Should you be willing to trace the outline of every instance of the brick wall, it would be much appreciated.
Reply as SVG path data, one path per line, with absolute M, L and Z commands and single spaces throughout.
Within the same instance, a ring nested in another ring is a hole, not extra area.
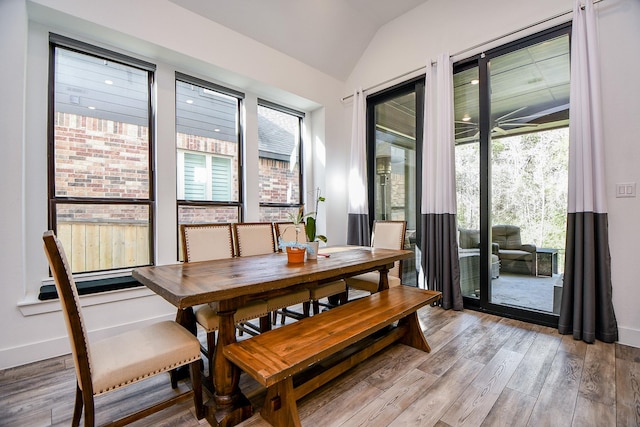
M 77 197 L 116 198 L 149 198 L 148 145 L 148 131 L 146 127 L 60 112 L 55 116 L 56 148 L 56 186 L 57 196 Z
M 144 199 L 149 197 L 148 146 L 148 127 L 59 112 L 55 116 L 56 148 L 56 184 L 57 196 L 109 198 L 137 198 Z M 289 162 L 259 158 L 260 202 L 295 202 L 299 201 L 298 166 L 289 171 Z M 139 215 L 124 214 L 129 209 L 123 209 L 122 214 L 115 214 L 112 206 L 86 208 L 81 205 L 75 205 L 60 212 L 60 219 L 66 221 L 95 221 L 106 222 L 139 221 Z M 177 134 L 177 148 L 226 156 L 236 159 L 239 153 L 237 143 L 185 134 Z M 201 222 L 238 222 L 238 209 L 234 207 L 180 207 L 180 222 L 188 223 Z M 266 208 L 260 213 L 276 220 L 286 220 L 288 210 Z M 232 171 L 233 182 L 232 199 L 239 200 L 238 170 L 233 166 Z M 288 184 L 293 180 L 296 184 L 291 189 Z
M 289 162 L 263 158 L 260 158 L 259 167 L 259 191 L 261 203 L 298 203 L 300 199 L 299 184 L 298 178 L 299 174 L 298 164 L 291 170 L 289 170 Z

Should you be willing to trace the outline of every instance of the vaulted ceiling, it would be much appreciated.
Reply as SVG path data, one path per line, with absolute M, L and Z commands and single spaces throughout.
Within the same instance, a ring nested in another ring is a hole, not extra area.
M 176 4 L 288 55 L 342 81 L 346 80 L 373 37 L 380 27 L 424 3 L 429 0 L 170 0 Z

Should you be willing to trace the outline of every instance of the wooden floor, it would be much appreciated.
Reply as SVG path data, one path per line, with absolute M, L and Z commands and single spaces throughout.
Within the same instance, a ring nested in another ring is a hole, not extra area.
M 419 311 L 421 322 L 432 351 L 428 354 L 400 344 L 391 347 L 370 359 L 298 402 L 300 416 L 303 426 L 545 426 L 640 426 L 640 349 L 598 342 L 592 346 L 559 334 L 553 329 L 471 311 L 457 312 L 428 307 Z M 55 426 L 70 425 L 75 388 L 75 376 L 71 358 L 66 356 L 0 372 L 0 426 Z M 171 392 L 167 375 L 97 398 L 98 423 L 103 422 L 116 411 L 129 408 Z M 187 426 L 208 425 L 206 420 L 196 421 L 190 401 L 133 424 L 137 426 Z M 257 409 L 261 405 L 265 390 L 243 374 L 240 385 Z M 241 426 L 267 426 L 257 413 Z M 124 403 L 114 404 L 121 397 Z

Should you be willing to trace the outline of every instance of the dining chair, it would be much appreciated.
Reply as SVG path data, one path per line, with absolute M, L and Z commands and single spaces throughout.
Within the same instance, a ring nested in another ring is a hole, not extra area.
M 342 303 L 346 302 L 347 294 L 346 284 L 344 280 L 338 280 L 329 283 L 318 285 L 317 287 L 310 289 L 310 303 L 303 303 L 303 313 L 301 317 L 299 313 L 293 312 L 285 308 L 279 313 L 282 317 L 281 322 L 284 324 L 285 316 L 289 316 L 295 318 L 304 317 L 308 317 L 310 309 L 309 304 L 313 305 L 313 315 L 318 314 L 320 310 L 320 305 L 330 308 L 334 305 L 320 302 L 322 299 L 335 296 L 339 296 L 339 301 Z M 296 234 L 295 225 L 291 222 L 274 222 L 277 239 L 281 237 L 285 241 L 296 241 L 296 237 L 302 243 L 307 243 L 307 237 L 304 231 L 304 223 L 302 223 L 302 230 Z
M 187 262 L 193 262 L 233 258 L 235 253 L 231 224 L 219 224 L 184 224 L 180 225 L 183 253 L 183 259 Z M 196 323 L 206 331 L 206 347 L 201 347 L 202 352 L 206 355 L 208 362 L 208 370 L 209 374 L 205 379 L 207 386 L 213 386 L 213 367 L 215 347 L 215 334 L 219 327 L 219 317 L 217 313 L 217 305 L 214 303 L 195 306 L 195 312 Z M 255 334 L 252 330 L 247 330 L 247 322 L 252 319 L 256 319 L 268 315 L 266 300 L 256 300 L 248 303 L 237 310 L 234 316 L 237 328 L 241 331 Z
M 406 228 L 406 221 L 376 220 L 374 222 L 371 241 L 372 248 L 395 249 L 403 249 L 404 247 Z M 356 289 L 373 293 L 377 292 L 380 278 L 380 272 L 374 271 L 345 279 L 348 288 Z M 388 273 L 388 281 L 390 287 L 401 285 L 402 261 L 397 261 Z
M 262 222 L 260 223 L 234 223 L 234 227 L 236 246 L 238 256 L 246 256 L 266 254 L 276 252 L 274 232 L 274 227 L 273 223 Z M 284 308 L 309 301 L 310 297 L 309 290 L 305 289 L 301 289 L 274 297 L 267 298 L 267 309 L 269 313 L 273 313 Z M 271 324 L 276 322 L 270 319 L 261 319 L 261 323 L 260 328 L 261 332 L 271 329 Z
M 85 326 L 76 285 L 62 245 L 50 229 L 43 234 L 44 247 L 61 303 L 73 355 L 77 382 L 75 402 L 72 425 L 78 427 L 84 407 L 84 426 L 92 426 L 96 423 L 94 397 L 126 386 L 184 365 L 189 365 L 192 388 L 171 398 L 117 420 L 114 424 L 121 425 L 130 423 L 189 398 L 193 397 L 197 418 L 201 420 L 204 416 L 202 388 L 199 370 L 200 360 L 200 345 L 198 339 L 175 321 L 165 321 L 93 342 L 89 340 Z

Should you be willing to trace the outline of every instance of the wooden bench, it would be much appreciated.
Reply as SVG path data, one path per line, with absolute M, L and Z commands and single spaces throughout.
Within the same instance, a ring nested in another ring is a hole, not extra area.
M 274 426 L 300 426 L 296 401 L 358 363 L 394 342 L 399 342 L 427 352 L 430 348 L 421 330 L 416 312 L 420 308 L 441 299 L 441 293 L 404 286 L 398 286 L 371 295 L 240 342 L 233 343 L 224 347 L 224 356 L 268 389 L 261 415 Z M 327 359 L 334 359 L 332 365 L 319 370 L 300 384 L 294 383 L 294 375 L 302 376 L 304 370 L 311 371 Z M 338 353 L 348 353 L 346 357 L 338 358 Z M 392 325 L 398 320 L 397 326 Z

